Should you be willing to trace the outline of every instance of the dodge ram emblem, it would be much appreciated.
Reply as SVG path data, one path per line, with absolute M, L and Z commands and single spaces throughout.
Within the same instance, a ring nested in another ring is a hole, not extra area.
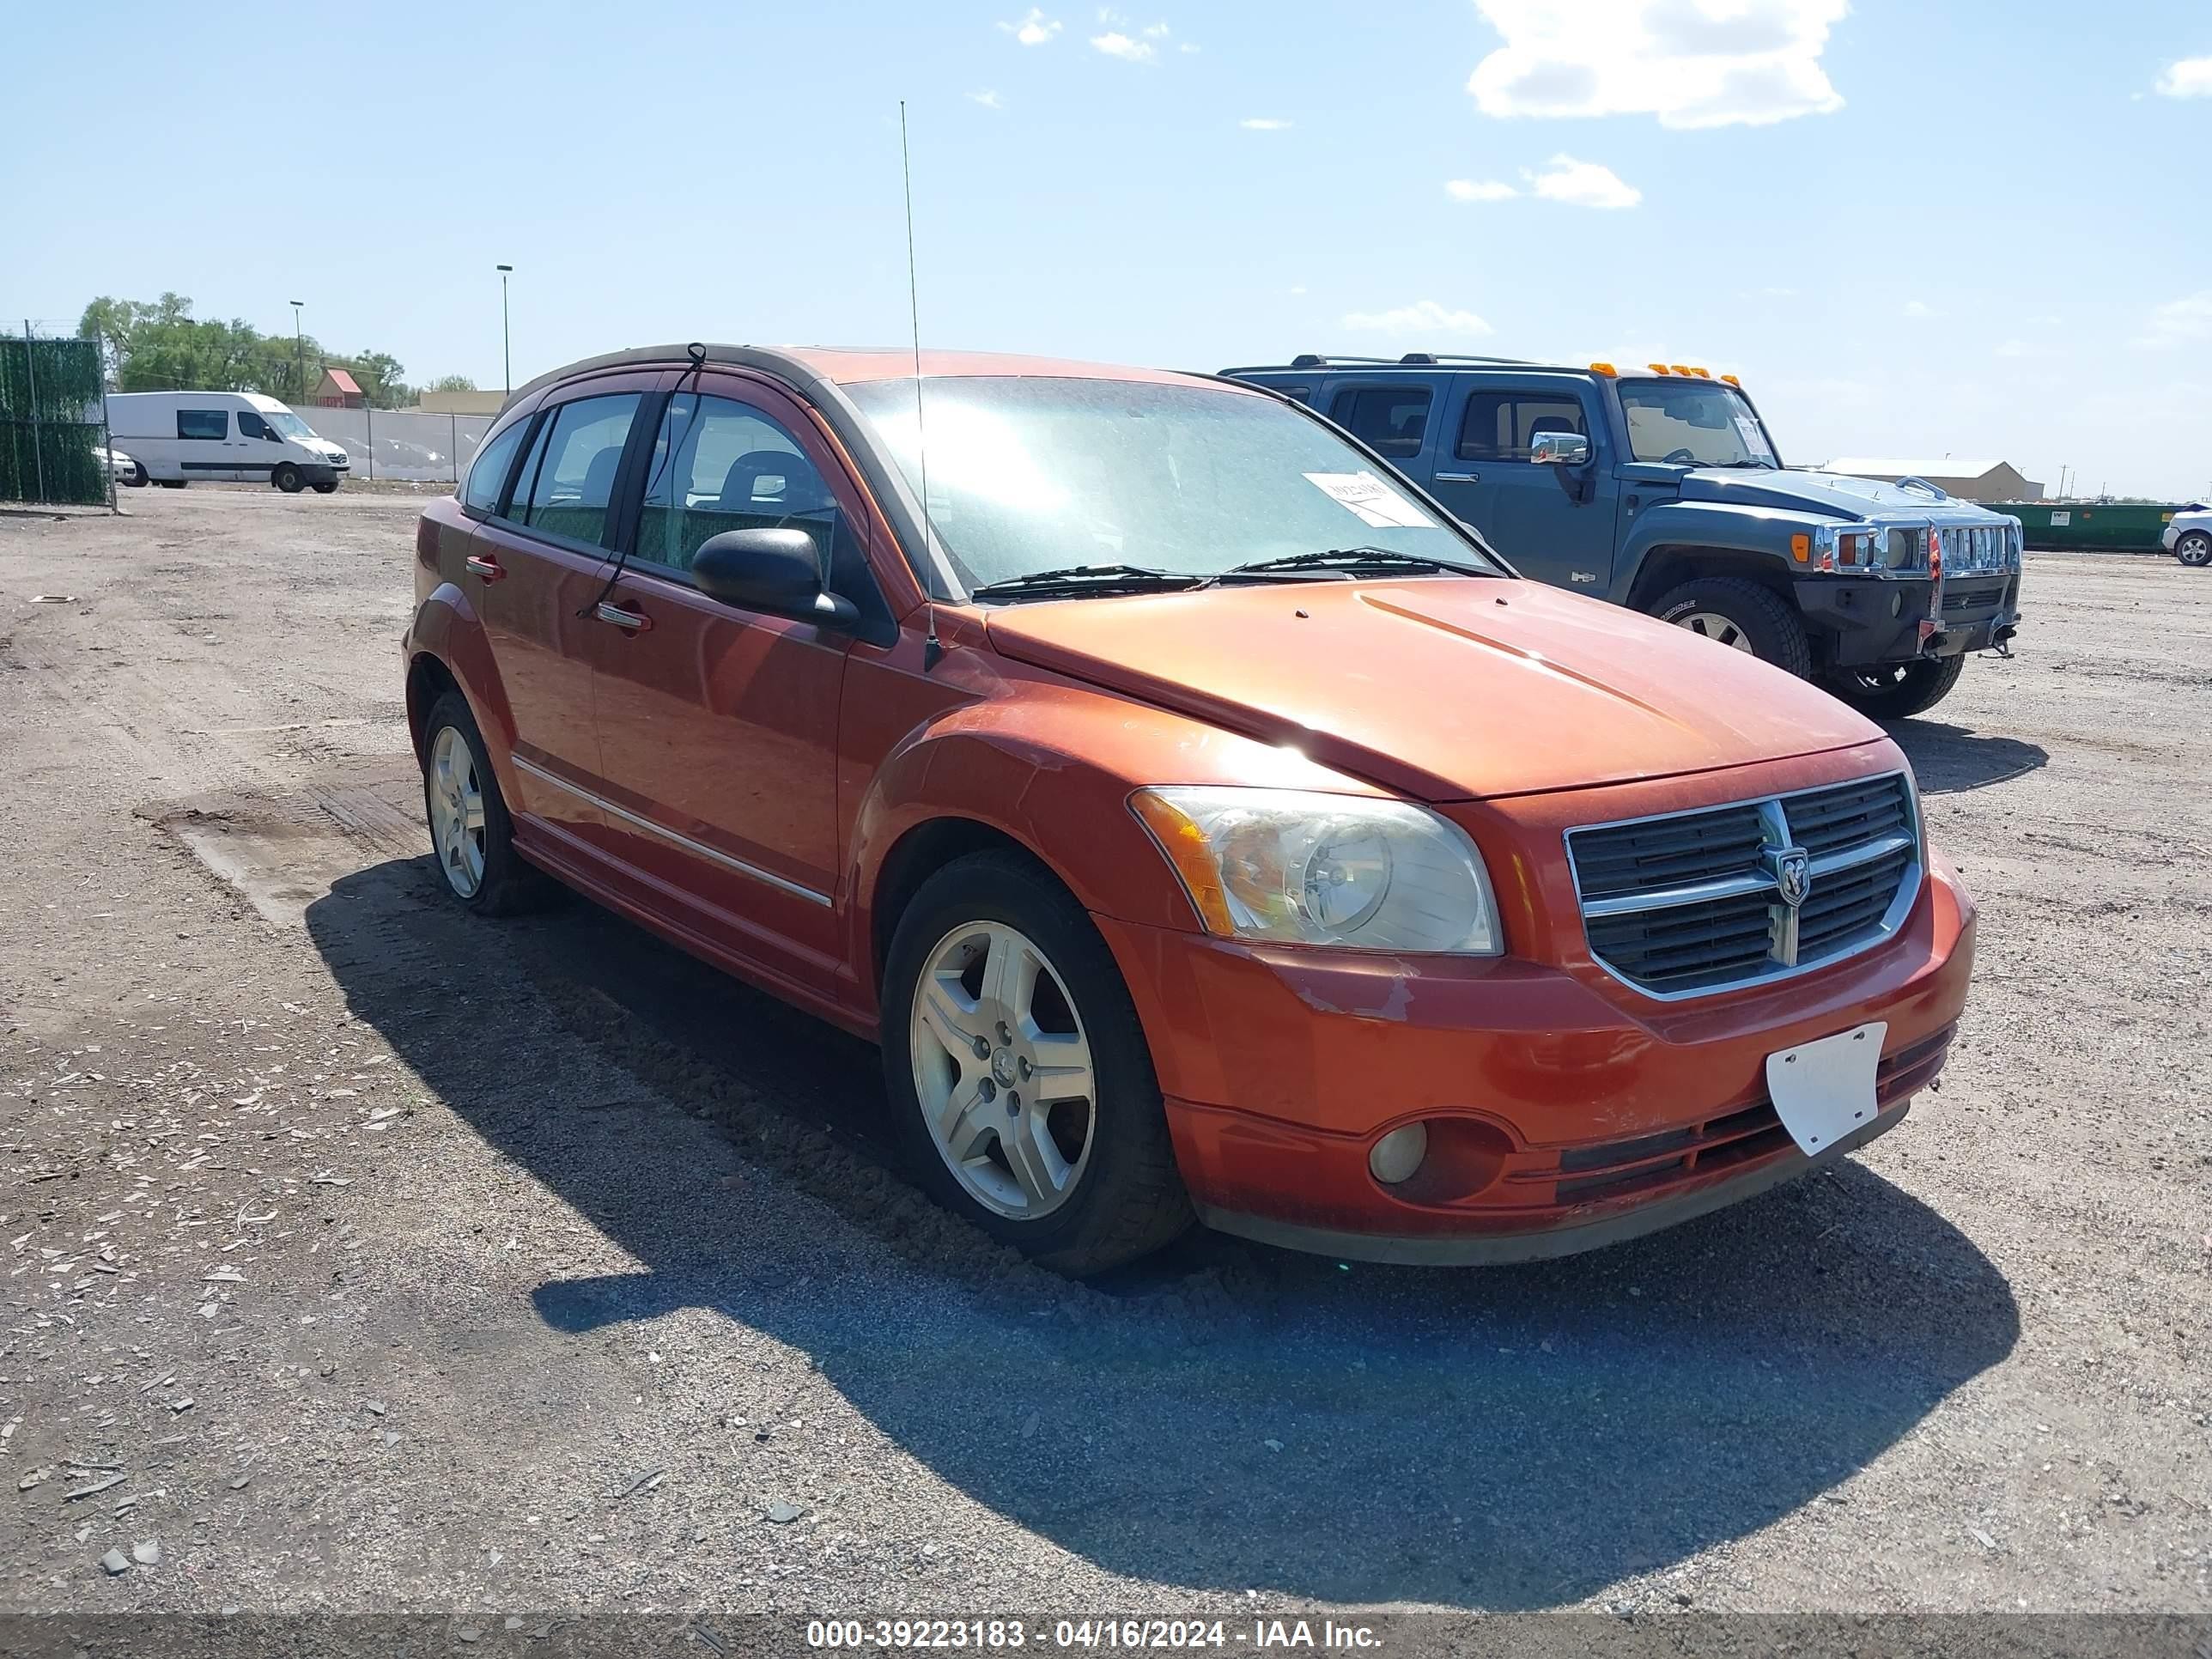
M 1793 908 L 1800 907 L 1809 894 L 1811 884 L 1810 855 L 1802 848 L 1788 848 L 1775 856 L 1775 878 L 1778 894 L 1784 903 Z

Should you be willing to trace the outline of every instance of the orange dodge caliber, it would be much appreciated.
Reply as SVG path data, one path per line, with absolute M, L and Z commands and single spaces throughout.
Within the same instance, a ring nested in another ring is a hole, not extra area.
M 890 1109 L 921 1178 L 975 1224 L 1064 1272 L 1096 1272 L 1158 1248 L 1194 1221 L 1296 1249 L 1404 1263 L 1483 1263 L 1559 1255 L 1632 1237 L 1765 1189 L 1892 1129 L 1942 1066 L 1970 977 L 1973 908 L 1955 872 L 1928 846 L 1910 766 L 1881 730 L 1817 689 L 1742 653 L 1602 602 L 1523 580 L 1387 462 L 1309 410 L 1261 387 L 1196 376 L 1010 356 L 691 346 L 602 356 L 541 377 L 511 398 L 458 490 L 421 519 L 405 689 L 437 860 L 455 901 L 490 915 L 516 908 L 552 877 L 736 975 L 881 1044 Z

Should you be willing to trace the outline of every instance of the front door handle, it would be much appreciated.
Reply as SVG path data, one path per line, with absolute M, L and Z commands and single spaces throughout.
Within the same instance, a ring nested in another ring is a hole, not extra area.
M 648 630 L 652 625 L 650 618 L 642 613 L 630 611 L 611 602 L 602 602 L 598 605 L 595 614 L 599 620 L 633 634 Z
M 471 554 L 465 558 L 465 569 L 487 582 L 495 581 L 503 578 L 506 573 L 496 559 L 488 556 Z
M 1432 476 L 1433 482 L 1443 483 L 1464 483 L 1472 484 L 1479 482 L 1478 475 L 1469 472 L 1449 471 L 1436 471 Z

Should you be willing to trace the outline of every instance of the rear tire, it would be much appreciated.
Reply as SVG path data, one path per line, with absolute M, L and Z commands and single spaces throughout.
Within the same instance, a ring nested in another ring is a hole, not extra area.
M 136 464 L 131 472 L 124 481 L 129 488 L 145 488 L 149 482 L 149 476 L 143 464 Z
M 1768 588 L 1741 578 L 1707 576 L 1692 579 L 1661 596 L 1650 612 L 1660 620 L 1686 628 L 1723 644 L 1743 650 L 1799 678 L 1809 678 L 1812 669 L 1810 642 L 1802 619 L 1788 602 Z
M 1964 654 L 1859 669 L 1832 671 L 1822 682 L 1831 693 L 1872 718 L 1888 721 L 1920 714 L 1938 703 L 1956 686 L 1966 658 Z
M 450 690 L 435 701 L 424 724 L 422 744 L 426 817 L 431 827 L 432 850 L 449 895 L 466 908 L 486 915 L 510 915 L 536 906 L 553 890 L 551 880 L 521 860 L 512 846 L 512 824 L 481 737 L 465 698 Z
M 2182 565 L 2193 568 L 2202 568 L 2212 564 L 2212 533 L 2203 532 L 2190 532 L 2178 538 L 2174 550 L 2176 558 Z
M 302 478 L 298 468 L 290 463 L 279 465 L 271 474 L 271 483 L 283 493 L 297 494 L 302 487 Z
M 173 489 L 181 489 L 186 487 L 188 480 L 180 479 L 161 479 L 154 481 L 162 488 Z
M 1012 853 L 988 852 L 954 860 L 925 882 L 900 918 L 889 951 L 881 1004 L 884 1076 L 898 1133 L 921 1184 L 945 1206 L 1048 1267 L 1076 1277 L 1103 1272 L 1161 1249 L 1187 1230 L 1194 1218 L 1176 1165 L 1148 1045 L 1115 959 L 1082 907 L 1041 866 Z M 1085 1058 L 1087 1097 L 1043 1095 L 1060 1060 L 1079 1052 Z M 925 1089 L 939 1116 L 936 1128 L 925 1113 Z

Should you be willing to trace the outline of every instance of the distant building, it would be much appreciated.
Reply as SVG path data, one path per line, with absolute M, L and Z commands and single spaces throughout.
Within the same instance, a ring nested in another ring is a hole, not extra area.
M 1910 476 L 1922 478 L 1958 498 L 1979 502 L 2038 501 L 2044 497 L 2044 484 L 2027 479 L 2016 468 L 2002 461 L 1947 457 L 1936 459 L 1851 457 L 1830 460 L 1819 470 L 1888 483 Z
M 499 412 L 506 398 L 505 392 L 495 391 L 440 391 L 426 390 L 420 394 L 417 407 L 422 412 L 466 416 L 494 416 Z
M 315 407 L 358 409 L 367 406 L 366 395 L 348 370 L 325 366 L 320 380 L 311 394 L 308 401 Z

